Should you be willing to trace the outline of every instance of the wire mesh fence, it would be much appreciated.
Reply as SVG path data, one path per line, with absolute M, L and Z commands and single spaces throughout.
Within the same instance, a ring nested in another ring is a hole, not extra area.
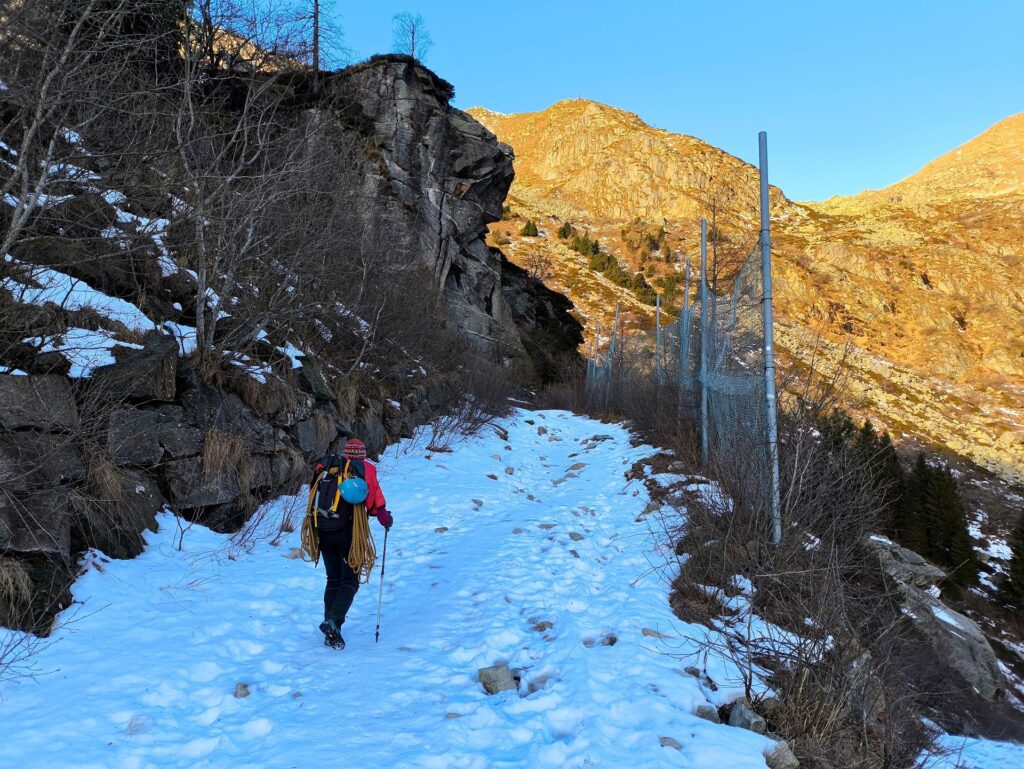
M 589 398 L 605 405 L 626 403 L 631 397 L 652 393 L 658 419 L 673 418 L 681 425 L 690 425 L 699 431 L 704 464 L 729 462 L 733 478 L 740 477 L 744 502 L 771 513 L 773 542 L 778 543 L 783 535 L 780 508 L 773 332 L 766 133 L 759 134 L 760 228 L 757 243 L 735 269 L 722 271 L 715 259 L 713 285 L 709 285 L 707 263 L 707 221 L 701 220 L 701 266 L 695 287 L 691 285 L 691 270 L 687 262 L 683 302 L 676 323 L 663 326 L 659 296 L 653 343 L 648 333 L 623 334 L 621 308 L 617 310 L 607 346 L 601 347 L 600 329 L 587 365 L 587 389 Z M 666 411 L 666 401 L 676 406 Z
M 665 318 L 658 306 L 654 334 L 642 331 L 624 333 L 622 312 L 617 309 L 615 321 L 605 338 L 592 346 L 587 368 L 590 397 L 607 406 L 651 392 L 659 402 L 661 419 L 674 417 L 699 433 L 704 460 L 728 462 L 742 471 L 747 502 L 767 510 L 771 502 L 772 476 L 765 371 L 765 332 L 763 306 L 762 250 L 759 242 L 727 280 L 717 279 L 717 289 L 708 284 L 706 268 L 692 278 L 688 268 L 681 307 L 676 318 Z

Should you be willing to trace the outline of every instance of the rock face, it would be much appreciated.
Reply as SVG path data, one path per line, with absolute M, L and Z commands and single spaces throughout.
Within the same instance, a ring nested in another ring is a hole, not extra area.
M 344 72 L 330 82 L 336 98 L 361 109 L 361 124 L 379 155 L 361 169 L 361 188 L 354 204 L 354 225 L 384 239 L 371 247 L 422 255 L 446 295 L 450 319 L 478 350 L 528 371 L 532 363 L 520 334 L 555 324 L 566 328 L 572 341 L 579 335 L 579 324 L 567 314 L 567 303 L 556 301 L 551 292 L 502 266 L 502 257 L 486 245 L 487 225 L 500 219 L 504 200 L 513 179 L 513 151 L 471 116 L 450 106 L 452 86 L 405 56 L 380 56 Z
M 121 347 L 113 348 L 118 358 L 115 364 L 98 368 L 92 376 L 97 386 L 108 388 L 120 397 L 141 401 L 173 401 L 175 397 L 176 377 L 178 362 L 178 346 L 173 337 L 159 334 L 150 334 L 145 340 L 142 351 Z
M 65 433 L 78 427 L 80 420 L 68 380 L 60 376 L 0 376 L 0 426 L 8 431 L 28 428 Z
M 984 699 L 994 700 L 1000 697 L 1005 685 L 995 654 L 984 634 L 973 620 L 949 608 L 925 589 L 946 576 L 942 571 L 926 563 L 918 554 L 901 547 L 884 537 L 874 535 L 868 538 L 868 545 L 877 553 L 884 572 L 898 594 L 905 615 L 923 639 L 948 666 L 957 673 Z

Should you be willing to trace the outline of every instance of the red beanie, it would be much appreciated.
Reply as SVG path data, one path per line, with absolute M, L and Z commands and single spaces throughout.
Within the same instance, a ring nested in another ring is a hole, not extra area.
M 345 458 L 350 460 L 357 459 L 361 460 L 366 458 L 366 447 L 358 438 L 352 438 L 348 440 L 343 449 L 343 454 Z

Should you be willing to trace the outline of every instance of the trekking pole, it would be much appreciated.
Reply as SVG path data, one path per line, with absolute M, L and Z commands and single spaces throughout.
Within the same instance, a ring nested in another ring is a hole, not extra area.
M 380 583 L 378 600 L 377 619 L 375 638 L 375 643 L 379 642 L 380 632 L 380 623 L 383 592 L 384 578 L 384 573 L 386 562 L 387 544 L 389 528 L 386 528 L 382 555 Z

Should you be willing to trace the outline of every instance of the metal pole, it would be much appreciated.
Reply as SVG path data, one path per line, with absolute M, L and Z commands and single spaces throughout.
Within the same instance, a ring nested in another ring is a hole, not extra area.
M 709 328 L 707 278 L 707 219 L 701 219 L 701 241 L 700 245 L 701 267 L 700 299 L 701 303 L 701 335 L 699 379 L 701 395 L 701 437 L 702 457 L 706 463 L 709 458 L 709 432 L 707 375 Z
M 656 329 L 655 352 L 655 365 L 656 383 L 659 388 L 662 384 L 661 347 L 661 297 L 659 293 L 656 297 Z
M 380 584 L 378 600 L 377 619 L 375 638 L 375 643 L 379 641 L 380 634 L 381 614 L 385 570 L 386 562 L 387 546 L 389 527 L 385 529 L 385 534 L 381 566 Z
M 759 135 L 760 217 L 760 242 L 762 262 L 764 346 L 764 369 L 766 392 L 768 444 L 771 469 L 771 509 L 773 525 L 773 544 L 780 544 L 782 536 L 779 461 L 777 426 L 777 408 L 773 335 L 773 302 L 771 262 L 769 192 L 767 165 L 767 134 L 762 131 Z
M 617 304 L 615 313 L 613 331 L 610 345 L 609 366 L 608 380 L 606 384 L 605 399 L 605 407 L 607 410 L 610 395 L 610 391 L 615 373 L 616 361 L 618 350 L 621 304 Z
M 677 377 L 679 388 L 683 386 L 684 375 L 688 361 L 688 347 L 690 326 L 689 309 L 689 298 L 691 271 L 688 258 L 685 270 L 685 284 L 682 309 L 679 320 L 679 356 Z

